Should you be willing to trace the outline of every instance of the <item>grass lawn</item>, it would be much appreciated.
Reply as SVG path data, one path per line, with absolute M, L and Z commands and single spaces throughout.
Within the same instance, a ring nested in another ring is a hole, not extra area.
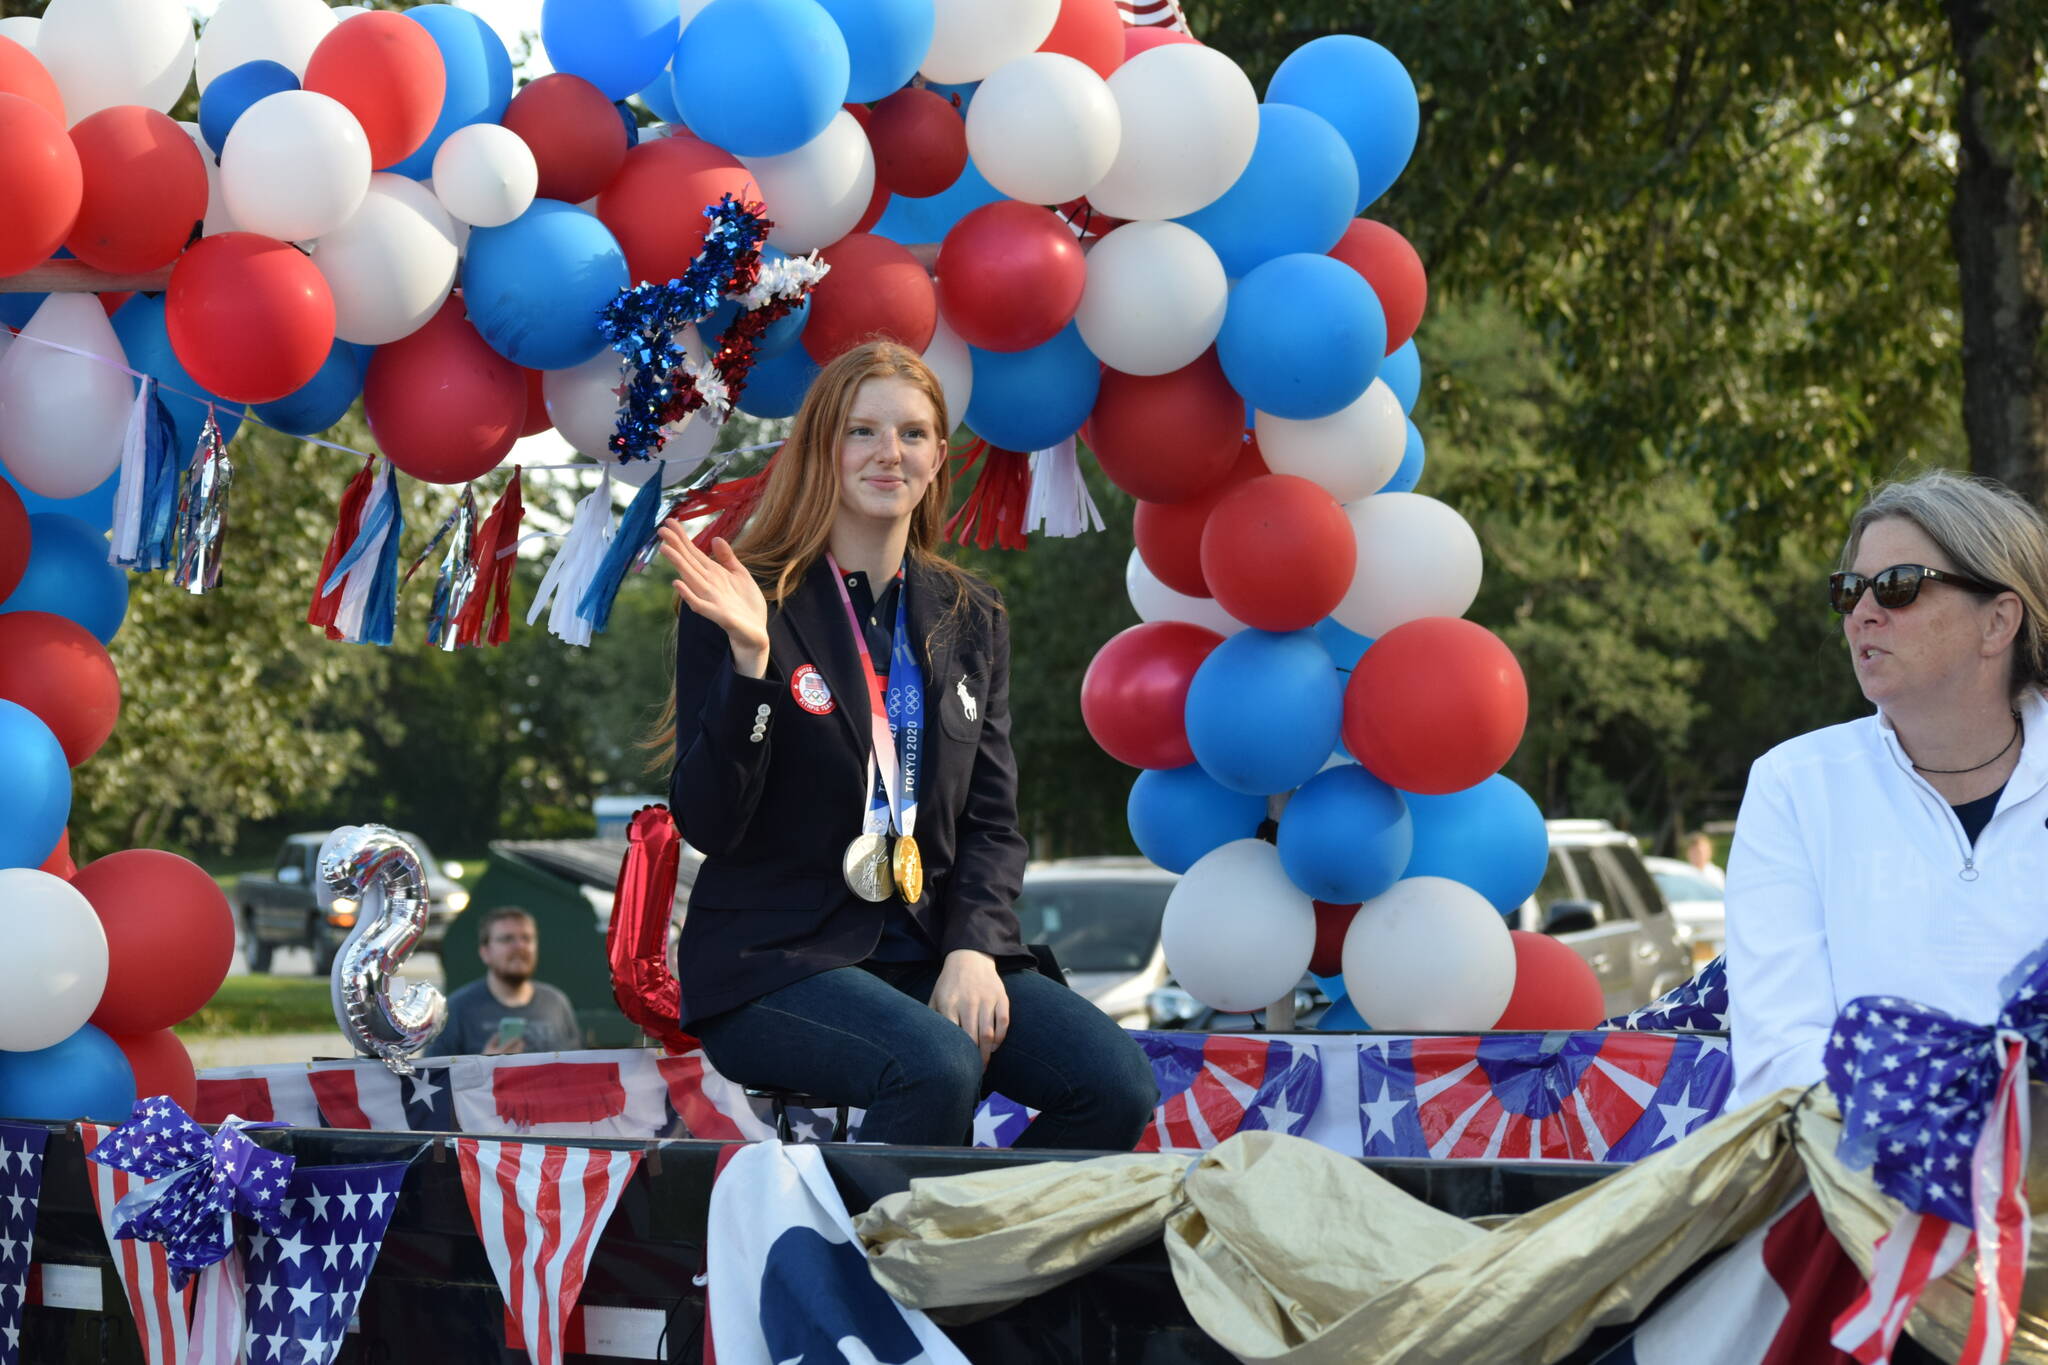
M 262 1034 L 332 1030 L 336 1027 L 328 977 L 228 976 L 211 1002 L 177 1029 L 179 1033 L 211 1035 Z

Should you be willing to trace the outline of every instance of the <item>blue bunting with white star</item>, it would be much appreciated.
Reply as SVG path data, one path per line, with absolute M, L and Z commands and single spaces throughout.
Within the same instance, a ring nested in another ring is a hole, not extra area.
M 2037 1077 L 2048 1059 L 2048 943 L 2021 963 L 2001 984 L 2007 1001 L 1994 1024 L 1975 1024 L 1915 1002 L 1892 996 L 1856 998 L 1843 1008 L 1825 1050 L 1827 1080 L 1841 1108 L 1845 1125 L 1837 1153 L 1851 1168 L 1869 1167 L 1879 1188 L 1914 1212 L 1934 1215 L 1973 1228 L 1972 1159 L 1992 1111 L 2004 1065 L 2001 1031 L 2024 1038 L 2027 1067 Z
M 230 1120 L 210 1135 L 165 1094 L 136 1101 L 129 1122 L 116 1128 L 89 1154 L 91 1160 L 157 1182 L 124 1196 L 114 1212 L 114 1236 L 162 1243 L 175 1287 L 181 1289 L 197 1272 L 224 1259 L 233 1246 L 235 1212 L 252 1216 L 267 1227 L 274 1226 L 295 1158 L 259 1148 L 242 1129 L 285 1126 Z
M 19 1355 L 23 1308 L 32 1258 L 32 1245 L 42 1179 L 42 1158 L 48 1135 L 46 1128 L 0 1122 L 0 1365 L 16 1365 Z
M 326 1365 L 335 1358 L 358 1306 L 393 1215 L 409 1162 L 297 1168 L 284 1190 L 278 1228 L 248 1234 L 242 1242 L 246 1278 L 247 1360 L 253 1365 L 281 1362 Z

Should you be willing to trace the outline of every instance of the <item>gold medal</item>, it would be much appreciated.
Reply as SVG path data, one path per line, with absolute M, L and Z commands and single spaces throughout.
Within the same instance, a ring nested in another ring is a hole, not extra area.
M 880 833 L 863 833 L 848 844 L 843 857 L 843 872 L 847 885 L 857 895 L 871 903 L 888 900 L 894 891 L 888 842 Z
M 920 850 L 913 836 L 906 834 L 897 838 L 891 859 L 895 883 L 906 904 L 913 904 L 923 897 L 924 877 Z

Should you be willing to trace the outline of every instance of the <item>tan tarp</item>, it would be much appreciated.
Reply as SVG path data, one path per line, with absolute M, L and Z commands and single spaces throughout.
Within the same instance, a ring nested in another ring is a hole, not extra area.
M 902 1302 L 926 1310 L 1007 1303 L 1045 1290 L 1162 1235 L 1176 1283 L 1197 1324 L 1244 1361 L 1304 1365 L 1482 1365 L 1557 1361 L 1599 1326 L 1630 1322 L 1691 1265 L 1758 1227 L 1803 1186 L 1811 1184 L 1836 1235 L 1867 1272 L 1871 1247 L 1899 1211 L 1862 1173 L 1847 1170 L 1833 1156 L 1840 1122 L 1825 1094 L 1786 1091 L 1712 1123 L 1684 1141 L 1585 1189 L 1488 1230 L 1430 1208 L 1351 1159 L 1299 1138 L 1248 1131 L 1199 1156 L 1128 1155 L 917 1181 L 855 1220 L 877 1280 Z M 1938 1353 L 1956 1354 L 1971 1313 L 1969 1260 L 1924 1298 L 1910 1330 Z M 2048 1365 L 2046 1238 L 2036 1237 L 2013 1361 Z

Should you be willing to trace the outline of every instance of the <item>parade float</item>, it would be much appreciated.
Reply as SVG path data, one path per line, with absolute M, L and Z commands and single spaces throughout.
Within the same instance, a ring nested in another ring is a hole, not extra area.
M 0 1360 L 219 1361 L 482 1359 L 1020 1361 L 1826 1359 L 1831 1336 L 1876 1359 L 1907 1318 L 1937 1346 L 2048 1359 L 2022 1301 L 2027 1066 L 2044 1039 L 2019 982 L 2001 1030 L 1951 1028 L 1884 1001 L 1869 1033 L 1845 1025 L 1836 1096 L 1783 1096 L 1730 1116 L 1724 983 L 1607 1023 L 1580 959 L 1503 922 L 1543 874 L 1541 814 L 1502 772 L 1527 718 L 1519 665 L 1469 609 L 1482 565 L 1470 526 L 1418 487 L 1423 264 L 1396 228 L 1365 216 L 1414 152 L 1421 110 L 1397 55 L 1354 35 L 1304 43 L 1259 91 L 1162 0 L 547 0 L 539 35 L 554 72 L 519 86 L 501 40 L 469 11 L 430 3 L 400 14 L 301 0 L 224 0 L 199 34 L 172 0 L 53 0 L 42 19 L 0 28 L 0 717 L 0 1175 Z M 667 519 L 727 531 L 762 452 L 713 448 L 729 415 L 788 416 L 821 362 L 873 334 L 921 351 L 943 382 L 972 486 L 949 531 L 984 548 L 1099 528 L 1080 459 L 1139 500 L 1126 588 L 1141 623 L 1106 643 L 1076 690 L 1096 742 L 1139 772 L 1128 807 L 1137 847 L 1181 878 L 1166 911 L 1165 948 L 1181 989 L 1222 1011 L 1264 1010 L 1312 970 L 1336 1004 L 1314 1031 L 1143 1034 L 1163 1101 L 1138 1153 L 1027 1158 L 1005 1150 L 1033 1117 L 998 1094 L 975 1116 L 973 1149 L 859 1145 L 857 1117 L 735 1087 L 678 1031 L 664 946 L 678 850 L 665 811 L 642 811 L 621 870 L 609 941 L 615 998 L 647 1046 L 542 1056 L 423 1058 L 444 1003 L 402 973 L 424 912 L 416 857 L 387 829 L 349 827 L 322 853 L 324 891 L 360 907 L 331 976 L 337 1026 L 358 1055 L 196 1074 L 172 1030 L 216 991 L 234 955 L 234 922 L 209 877 L 159 849 L 69 858 L 70 776 L 117 724 L 121 691 L 109 652 L 134 573 L 204 595 L 261 539 L 234 519 L 235 431 L 256 421 L 333 452 L 335 529 L 304 619 L 340 648 L 388 644 L 405 628 L 450 651 L 504 641 L 524 509 L 512 443 L 552 425 L 591 481 L 524 621 L 586 645 Z M 1852 1062 L 1871 1051 L 1955 1064 L 1903 1124 Z M 400 478 L 458 490 L 438 528 L 405 526 Z M 322 439 L 360 400 L 375 451 Z M 198 122 L 169 118 L 197 73 Z M 439 553 L 408 618 L 401 591 Z

